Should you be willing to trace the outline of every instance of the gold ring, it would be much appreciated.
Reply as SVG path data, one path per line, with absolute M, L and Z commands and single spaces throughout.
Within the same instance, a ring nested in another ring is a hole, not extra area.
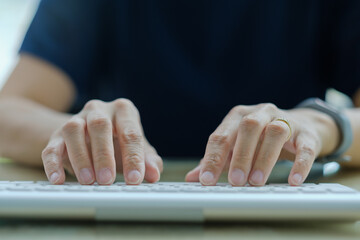
M 292 134 L 292 130 L 289 122 L 286 118 L 280 117 L 275 120 L 276 121 L 281 121 L 285 123 L 288 127 L 290 131 L 289 135 L 286 141 L 288 141 L 290 138 Z

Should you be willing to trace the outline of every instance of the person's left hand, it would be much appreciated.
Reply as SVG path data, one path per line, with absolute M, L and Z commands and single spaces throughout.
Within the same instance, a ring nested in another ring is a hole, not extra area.
M 304 109 L 282 110 L 271 104 L 261 104 L 249 106 L 237 106 L 232 109 L 215 131 L 209 138 L 204 156 L 199 165 L 187 174 L 186 181 L 199 181 L 204 185 L 215 185 L 223 171 L 228 170 L 228 182 L 235 186 L 241 186 L 247 183 L 257 186 L 265 184 L 277 160 L 284 157 L 295 161 L 288 179 L 290 185 L 301 185 L 306 178 L 316 157 L 328 154 L 336 148 L 339 140 L 339 133 L 336 125 L 332 118 L 325 114 L 311 109 Z

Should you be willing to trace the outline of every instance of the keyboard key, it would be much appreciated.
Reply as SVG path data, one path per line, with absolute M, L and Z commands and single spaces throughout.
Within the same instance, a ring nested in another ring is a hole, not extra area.
M 65 187 L 64 189 L 65 191 L 76 192 L 86 192 L 93 191 L 93 188 L 95 187 L 87 186 L 77 186 L 73 187 Z
M 11 183 L 19 185 L 22 184 L 34 184 L 34 181 L 12 181 Z
M 121 187 L 105 186 L 96 186 L 98 187 L 94 187 L 93 191 L 104 192 L 118 192 L 122 191 Z
M 180 188 L 178 187 L 156 187 L 152 188 L 152 191 L 157 192 L 179 192 L 180 190 Z
M 149 187 L 135 186 L 125 186 L 127 187 L 122 187 L 121 190 L 127 192 L 146 192 L 150 191 Z
M 212 192 L 227 193 L 235 193 L 239 191 L 240 190 L 235 188 L 237 187 L 230 188 L 222 187 L 207 187 L 210 189 L 208 190 Z
M 37 181 L 36 184 L 45 185 L 53 185 L 49 182 L 47 181 Z
M 201 185 L 197 185 L 199 186 L 187 186 L 181 187 L 178 189 L 182 192 L 209 192 L 209 189 L 212 187 L 205 187 Z
M 13 186 L 11 187 L 7 187 L 7 190 L 10 191 L 21 191 L 19 192 L 27 191 L 31 191 L 35 190 L 32 188 L 21 186 Z
M 241 191 L 245 192 L 246 193 L 270 193 L 271 191 L 272 190 L 268 187 L 244 187 Z
M 272 191 L 272 192 L 277 193 L 299 193 L 300 191 L 301 190 L 297 187 L 285 187 L 283 188 L 279 187 L 275 187 L 277 188 L 273 188 Z
M 36 187 L 35 189 L 36 191 L 47 192 L 57 192 L 62 191 L 65 189 L 61 187 L 62 188 L 58 187 L 50 187 L 46 186 L 44 187 Z
M 323 188 L 317 187 L 307 187 L 300 189 L 303 191 L 301 192 L 308 193 L 327 193 L 327 190 Z
M 327 189 L 331 192 L 336 193 L 357 193 L 357 191 L 353 190 L 354 189 L 344 187 L 342 188 L 334 187 L 336 188 L 331 188 Z
M 80 185 L 78 186 L 82 185 L 77 182 L 66 182 L 62 185 Z
M 121 186 L 126 186 L 126 183 L 122 182 L 117 182 L 112 185 Z

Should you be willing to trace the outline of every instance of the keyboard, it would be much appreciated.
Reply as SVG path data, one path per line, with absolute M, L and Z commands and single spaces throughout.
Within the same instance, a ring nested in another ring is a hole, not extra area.
M 271 184 L 260 187 L 247 186 L 239 187 L 234 187 L 226 183 L 219 183 L 215 186 L 203 186 L 199 183 L 169 182 L 161 182 L 153 184 L 145 183 L 138 185 L 127 185 L 123 182 L 116 182 L 109 186 L 95 184 L 91 185 L 83 185 L 73 182 L 67 182 L 62 185 L 53 185 L 45 181 L 0 181 L 0 218 L 32 218 L 69 219 L 93 219 L 101 221 L 198 221 L 247 220 L 251 221 L 262 220 L 304 220 L 309 219 L 332 220 L 360 220 L 360 193 L 353 189 L 339 184 L 325 183 L 318 184 L 308 183 L 298 186 L 290 186 L 286 184 Z
M 19 192 L 68 192 L 69 194 L 73 192 L 98 192 L 131 193 L 167 193 L 233 193 L 238 194 L 261 193 L 269 194 L 271 193 L 294 194 L 321 194 L 344 193 L 348 194 L 357 193 L 357 191 L 348 187 L 338 184 L 322 184 L 306 183 L 300 186 L 291 186 L 287 184 L 271 184 L 260 187 L 255 187 L 248 185 L 241 187 L 234 187 L 226 183 L 219 183 L 215 186 L 203 186 L 199 183 L 163 182 L 153 184 L 145 183 L 138 185 L 127 185 L 123 182 L 117 182 L 109 186 L 99 185 L 96 183 L 93 185 L 81 185 L 76 182 L 67 182 L 63 185 L 53 185 L 45 181 L 0 181 L 0 191 Z

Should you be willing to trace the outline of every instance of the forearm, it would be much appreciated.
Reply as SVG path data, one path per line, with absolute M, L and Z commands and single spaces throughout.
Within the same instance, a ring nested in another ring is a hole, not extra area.
M 54 111 L 39 104 L 23 98 L 16 98 L 2 97 L 0 101 L 0 156 L 9 158 L 15 161 L 34 166 L 42 166 L 41 156 L 41 152 L 46 145 L 52 133 L 69 119 L 71 115 Z
M 346 154 L 347 155 L 351 156 L 352 160 L 350 162 L 343 164 L 346 166 L 353 166 L 360 167 L 360 108 L 353 108 L 355 109 L 350 109 L 345 111 L 346 115 L 349 117 L 351 124 L 353 132 L 353 142 Z

